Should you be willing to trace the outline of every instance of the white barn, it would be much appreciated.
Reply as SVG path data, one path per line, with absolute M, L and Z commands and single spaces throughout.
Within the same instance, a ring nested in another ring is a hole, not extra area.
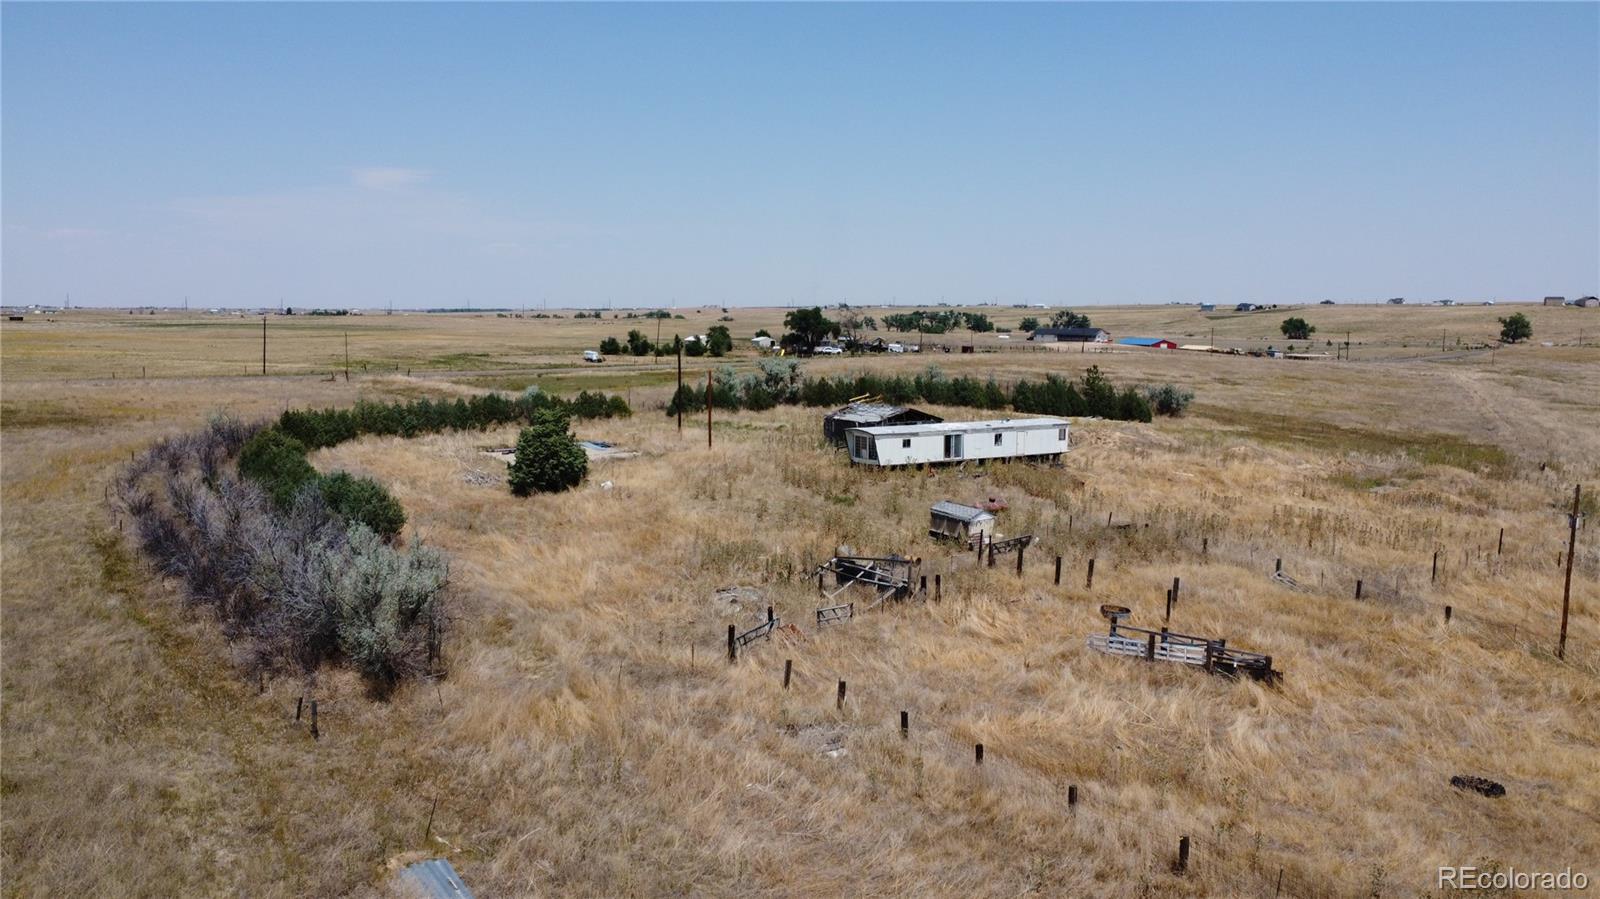
M 852 463 L 887 467 L 1001 459 L 1054 459 L 1069 449 L 1068 421 L 1054 418 L 1030 418 L 980 421 L 928 423 L 852 428 L 846 430 L 847 443 Z

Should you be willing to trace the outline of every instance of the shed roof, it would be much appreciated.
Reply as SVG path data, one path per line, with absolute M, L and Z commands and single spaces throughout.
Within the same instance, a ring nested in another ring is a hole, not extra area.
M 1024 430 L 1061 428 L 1070 425 L 1067 420 L 1055 418 L 1026 418 L 977 421 L 943 422 L 851 428 L 850 431 L 861 431 L 874 436 L 906 436 L 931 433 L 969 433 L 1002 430 Z
M 1134 337 L 1125 337 L 1117 340 L 1117 344 L 1150 347 L 1166 342 L 1172 342 L 1162 338 Z
M 853 421 L 879 421 L 899 415 L 913 410 L 907 407 L 883 403 L 857 402 L 849 404 L 831 413 L 831 417 Z
M 931 513 L 970 524 L 975 522 L 994 518 L 993 514 L 982 509 L 953 502 L 945 500 L 932 504 Z

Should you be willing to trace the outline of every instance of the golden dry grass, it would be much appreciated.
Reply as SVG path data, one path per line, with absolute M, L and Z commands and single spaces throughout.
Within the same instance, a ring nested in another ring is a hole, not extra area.
M 1005 378 L 1100 365 L 1117 381 L 1187 383 L 1200 395 L 1191 416 L 1150 425 L 1080 421 L 1064 468 L 862 472 L 819 444 L 817 409 L 719 416 L 711 450 L 696 419 L 681 437 L 659 410 L 668 388 L 641 378 L 632 420 L 579 423 L 577 432 L 641 450 L 639 459 L 599 463 L 578 492 L 519 500 L 475 477 L 504 470 L 477 447 L 511 440 L 512 431 L 359 441 L 317 454 L 316 464 L 369 472 L 389 483 L 412 517 L 407 533 L 452 553 L 460 619 L 446 651 L 450 677 L 374 704 L 345 671 L 258 690 L 230 668 L 226 643 L 129 555 L 101 494 L 117 459 L 224 406 L 247 416 L 374 397 L 472 390 L 470 373 L 325 382 L 312 377 L 102 380 L 60 348 L 106 340 L 92 325 L 51 345 L 0 331 L 3 522 L 3 857 L 7 895 L 337 895 L 379 892 L 398 860 L 445 853 L 480 895 L 1270 895 L 1282 869 L 1285 896 L 1431 895 L 1438 864 L 1600 869 L 1600 629 L 1595 620 L 1600 555 L 1590 530 L 1581 534 L 1567 660 L 1553 659 L 1565 530 L 1560 508 L 1575 480 L 1599 490 L 1600 407 L 1592 388 L 1600 349 L 1534 346 L 1441 361 L 1404 359 L 1308 364 L 1175 353 L 1034 353 L 815 361 L 811 372 L 941 367 Z M 1287 679 L 1273 689 L 1088 652 L 1101 601 L 1133 606 L 1136 624 L 1157 624 L 1172 576 L 1184 584 L 1172 627 L 1271 654 Z M 837 546 L 918 555 L 944 580 L 943 600 L 874 610 L 821 634 L 806 623 L 818 603 L 810 569 Z M 1008 499 L 1000 530 L 1038 536 L 1021 579 L 922 537 L 933 500 Z M 374 356 L 438 359 L 469 350 L 511 361 L 517 348 L 488 321 L 453 317 L 390 336 Z M 769 604 L 801 629 L 726 663 L 725 627 L 757 624 Z M 1454 791 L 1447 779 L 1464 771 L 1504 781 L 1510 794 L 1497 802 Z M 1116 331 L 1153 330 L 1177 310 L 1108 310 Z M 575 322 L 540 321 L 533 344 L 581 350 Z M 319 696 L 324 738 L 314 743 L 292 712 L 299 694 Z M 216 351 L 190 333 L 162 350 L 205 362 Z M 1179 835 L 1195 841 L 1189 875 L 1167 872 Z M 1563 345 L 1577 339 L 1541 313 L 1535 334 Z M 729 605 L 716 588 L 758 586 L 763 598 Z M 1305 589 L 1291 592 L 1267 579 L 1276 557 Z M 1428 582 L 1433 549 L 1442 547 L 1440 583 Z M 850 684 L 844 710 L 833 708 L 837 680 Z M 794 685 L 781 689 L 783 659 L 794 659 Z M 911 739 L 897 732 L 899 710 L 911 712 Z

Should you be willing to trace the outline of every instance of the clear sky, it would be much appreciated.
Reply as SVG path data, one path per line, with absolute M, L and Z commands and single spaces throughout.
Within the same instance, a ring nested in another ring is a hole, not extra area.
M 278 4 L 5 4 L 0 8 L 4 302 L 117 304 L 358 306 L 558 306 L 927 302 L 1071 303 L 1407 298 L 1520 298 L 1600 292 L 1600 8 L 1597 4 L 541 5 Z

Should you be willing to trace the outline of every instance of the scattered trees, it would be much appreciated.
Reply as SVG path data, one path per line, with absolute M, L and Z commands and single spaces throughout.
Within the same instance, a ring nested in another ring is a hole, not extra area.
M 510 467 L 508 481 L 513 494 L 526 496 L 534 492 L 559 492 L 577 486 L 587 474 L 587 455 L 569 430 L 569 420 L 564 410 L 544 409 L 536 413 L 532 425 L 522 430 L 516 446 L 515 458 Z
M 243 444 L 237 465 L 241 474 L 257 482 L 279 508 L 286 509 L 291 505 L 302 487 L 315 481 L 319 475 L 306 459 L 308 450 L 304 443 L 276 428 L 267 428 L 260 431 Z
M 632 413 L 623 397 L 582 391 L 569 401 L 531 387 L 514 399 L 498 393 L 490 393 L 466 399 L 440 400 L 421 399 L 408 403 L 399 402 L 390 404 L 359 401 L 350 409 L 288 410 L 279 419 L 277 429 L 313 449 L 330 446 L 367 434 L 410 436 L 447 430 L 480 429 L 517 422 L 529 422 L 536 411 L 547 408 L 561 408 L 577 419 L 624 417 Z
M 1296 316 L 1285 319 L 1280 326 L 1281 333 L 1289 340 L 1309 340 L 1311 334 L 1316 333 L 1316 328 L 1300 317 Z
M 784 320 L 784 325 L 788 330 L 781 342 L 783 346 L 810 350 L 830 337 L 837 337 L 840 333 L 840 325 L 825 317 L 820 307 L 812 307 L 808 309 L 796 309 L 787 313 Z
M 382 484 L 370 478 L 354 476 L 345 471 L 337 471 L 320 479 L 319 486 L 324 500 L 331 509 L 349 521 L 364 525 L 379 537 L 390 540 L 400 534 L 406 521 L 406 515 L 402 506 Z
M 606 337 L 600 341 L 599 348 L 599 352 L 605 355 L 622 355 L 623 351 L 622 344 L 614 337 Z
M 1524 313 L 1519 312 L 1497 319 L 1502 326 L 1500 338 L 1503 342 L 1514 343 L 1531 338 L 1532 332 L 1531 322 Z
M 733 349 L 733 342 L 729 329 L 723 325 L 714 325 L 709 328 L 706 335 L 706 349 L 712 357 L 720 357 L 725 355 Z
M 1038 319 L 1033 316 L 1025 316 L 1018 325 L 1019 330 L 1030 333 L 1038 329 L 1039 325 Z

